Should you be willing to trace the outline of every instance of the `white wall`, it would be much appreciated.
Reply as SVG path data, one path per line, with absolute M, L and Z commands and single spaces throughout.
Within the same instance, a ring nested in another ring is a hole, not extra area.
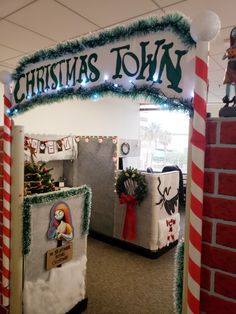
M 13 118 L 16 125 L 24 125 L 26 133 L 57 134 L 60 135 L 74 134 L 83 135 L 101 135 L 105 136 L 116 135 L 120 138 L 135 139 L 139 138 L 139 102 L 128 99 L 112 97 L 106 97 L 96 101 L 83 101 L 76 99 L 48 105 L 39 106 L 30 111 Z M 218 117 L 218 113 L 223 104 L 217 103 L 212 103 L 207 105 L 207 112 L 211 112 L 211 117 Z M 0 82 L 0 95 L 1 99 L 0 110 L 0 125 L 3 125 L 3 102 L 2 98 L 3 92 L 3 86 Z
M 24 125 L 25 133 L 31 133 L 67 135 L 87 135 L 116 136 L 120 138 L 135 139 L 139 138 L 139 103 L 128 99 L 115 97 L 107 97 L 99 99 L 98 101 L 82 101 L 77 99 L 46 105 L 37 106 L 29 111 L 19 115 L 13 119 L 16 125 Z M 3 86 L 0 92 L 3 95 Z

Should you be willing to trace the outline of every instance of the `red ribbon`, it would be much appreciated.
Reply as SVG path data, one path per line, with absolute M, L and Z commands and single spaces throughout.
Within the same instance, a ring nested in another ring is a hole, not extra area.
M 123 231 L 122 235 L 123 239 L 135 240 L 135 211 L 134 206 L 138 204 L 138 201 L 132 196 L 134 195 L 127 195 L 123 193 L 122 193 L 119 199 L 121 205 L 122 204 L 127 203 L 125 220 L 124 224 Z

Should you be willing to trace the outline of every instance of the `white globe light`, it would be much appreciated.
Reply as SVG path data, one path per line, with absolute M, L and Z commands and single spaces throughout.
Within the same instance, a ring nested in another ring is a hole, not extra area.
M 190 28 L 190 32 L 192 37 L 196 42 L 201 41 L 210 41 L 214 39 L 217 35 L 220 29 L 221 25 L 221 24 L 220 20 L 218 16 L 215 12 L 208 10 L 206 10 L 194 18 L 191 24 Z

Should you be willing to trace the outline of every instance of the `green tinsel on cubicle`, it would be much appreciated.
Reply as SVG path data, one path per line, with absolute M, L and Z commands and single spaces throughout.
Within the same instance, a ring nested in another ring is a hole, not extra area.
M 171 31 L 177 36 L 186 47 L 190 49 L 196 45 L 190 34 L 190 24 L 187 18 L 184 17 L 178 13 L 171 13 L 160 17 L 152 17 L 148 19 L 135 21 L 135 22 L 128 26 L 120 26 L 116 27 L 111 30 L 104 31 L 84 38 L 80 40 L 66 42 L 58 45 L 54 48 L 47 49 L 39 51 L 30 56 L 24 58 L 20 61 L 18 66 L 12 76 L 14 80 L 18 79 L 21 74 L 27 66 L 45 60 L 49 60 L 61 57 L 62 56 L 81 52 L 86 49 L 99 47 L 116 42 L 116 41 L 128 39 L 133 36 L 138 36 L 164 31 Z
M 182 314 L 182 309 L 183 289 L 183 285 L 184 265 L 184 241 L 183 239 L 178 242 L 175 258 L 175 271 L 174 290 L 174 298 L 175 312 L 178 314 Z
M 32 196 L 25 196 L 23 204 L 23 254 L 25 255 L 30 252 L 31 238 L 31 206 L 35 204 L 47 203 L 72 196 L 79 195 L 84 195 L 84 204 L 82 218 L 82 225 L 81 227 L 82 231 L 82 235 L 87 234 L 89 229 L 89 222 L 91 210 L 91 199 L 92 195 L 91 190 L 88 186 L 84 185 L 77 188 L 71 188 L 70 190 L 57 192 L 51 192 L 43 194 L 36 194 Z

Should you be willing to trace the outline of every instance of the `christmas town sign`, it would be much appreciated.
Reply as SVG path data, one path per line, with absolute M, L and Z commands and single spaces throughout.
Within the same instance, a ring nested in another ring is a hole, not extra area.
M 179 86 L 182 76 L 181 60 L 184 55 L 187 54 L 187 50 L 175 50 L 174 43 L 172 42 L 165 44 L 166 40 L 162 39 L 154 42 L 153 54 L 147 52 L 150 46 L 150 41 L 143 41 L 139 42 L 140 53 L 131 52 L 131 44 L 112 48 L 105 55 L 107 60 L 111 61 L 111 66 L 109 70 L 98 68 L 99 64 L 99 55 L 95 52 L 88 54 L 82 54 L 58 61 L 40 66 L 20 75 L 19 79 L 17 79 L 14 91 L 14 97 L 17 104 L 39 93 L 42 94 L 61 88 L 70 87 L 77 87 L 83 83 L 92 83 L 101 82 L 101 78 L 107 72 L 111 74 L 112 81 L 120 83 L 125 79 L 134 79 L 135 84 L 139 81 L 153 81 L 157 84 L 163 84 L 162 78 L 165 70 L 168 83 L 168 87 L 180 94 L 184 90 Z M 170 50 L 173 50 L 176 57 L 176 61 L 171 55 Z M 159 61 L 159 71 L 157 67 Z M 163 51 L 159 52 L 161 47 Z
M 119 27 L 82 40 L 59 45 L 54 48 L 37 52 L 33 55 L 22 60 L 13 74 L 12 94 L 13 94 L 12 106 L 9 111 L 10 116 L 25 111 L 38 104 L 47 103 L 77 96 L 83 99 L 88 98 L 96 99 L 100 95 L 108 93 L 125 96 L 151 95 L 157 102 L 161 99 L 177 107 L 186 106 L 188 110 L 191 106 L 193 87 L 194 57 L 195 43 L 186 31 L 189 27 L 188 21 L 181 16 L 177 14 L 158 19 L 145 20 L 127 27 Z M 165 28 L 168 23 L 169 27 Z

